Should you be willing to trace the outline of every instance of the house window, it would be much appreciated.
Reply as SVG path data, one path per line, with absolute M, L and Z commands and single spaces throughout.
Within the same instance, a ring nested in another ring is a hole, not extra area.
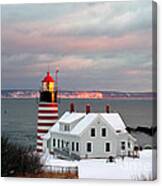
M 78 153 L 79 149 L 79 144 L 80 143 L 76 142 L 76 150 Z
M 68 125 L 64 125 L 64 131 L 70 131 L 70 126 Z
M 74 143 L 73 141 L 72 143 L 72 151 L 74 151 L 75 150 Z
M 62 148 L 64 148 L 64 141 L 62 139 Z
M 102 137 L 106 137 L 106 128 L 102 128 Z
M 54 137 L 53 142 L 53 147 L 57 146 L 56 145 L 56 139 Z
M 87 152 L 92 152 L 92 143 L 88 142 L 87 145 Z
M 131 144 L 128 140 L 128 148 L 131 148 Z
M 91 137 L 95 137 L 95 128 L 92 128 L 91 131 Z
M 47 147 L 50 148 L 50 140 L 47 140 Z
M 125 141 L 122 141 L 121 144 L 121 150 L 125 150 Z
M 60 139 L 59 138 L 57 142 L 58 144 L 57 145 L 59 149 L 60 147 Z
M 107 142 L 105 144 L 105 152 L 110 152 L 110 144 L 111 143 Z

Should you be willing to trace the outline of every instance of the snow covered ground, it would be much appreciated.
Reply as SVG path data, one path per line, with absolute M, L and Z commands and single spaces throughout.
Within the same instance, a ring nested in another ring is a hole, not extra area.
M 118 160 L 117 158 L 115 163 L 110 163 L 109 161 L 107 164 L 105 159 L 89 159 L 77 161 L 71 161 L 56 159 L 51 155 L 49 155 L 45 163 L 45 165 L 59 166 L 69 167 L 67 166 L 78 166 L 79 170 L 79 178 L 86 178 L 93 179 L 91 178 L 98 179 L 124 179 L 141 180 L 145 179 L 149 180 L 153 178 L 152 171 L 152 164 L 153 152 L 155 155 L 156 151 L 148 150 L 144 150 L 140 152 L 140 158 L 138 159 L 128 158 L 127 156 L 123 161 L 120 157 Z

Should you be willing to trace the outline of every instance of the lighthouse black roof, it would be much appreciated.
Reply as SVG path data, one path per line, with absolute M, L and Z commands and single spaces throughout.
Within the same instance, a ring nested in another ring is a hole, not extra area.
M 48 70 L 47 74 L 42 81 L 43 82 L 54 82 L 54 80 L 50 74 L 50 72 Z

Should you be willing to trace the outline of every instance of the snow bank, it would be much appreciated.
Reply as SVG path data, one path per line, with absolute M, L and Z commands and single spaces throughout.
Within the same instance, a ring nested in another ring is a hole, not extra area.
M 148 179 L 148 180 L 152 178 L 152 151 L 150 150 L 144 150 L 144 151 L 140 153 L 140 157 L 139 159 L 135 159 L 126 157 L 124 161 L 120 159 L 117 159 L 115 163 L 106 163 L 106 160 L 95 160 L 97 159 L 91 160 L 84 160 L 80 161 L 79 166 L 79 178 L 83 178 L 108 179 L 131 179 L 135 180 Z
M 66 167 L 67 166 L 78 166 L 79 172 L 79 178 L 100 179 L 122 179 L 137 180 L 148 179 L 148 180 L 152 179 L 152 153 L 156 153 L 156 151 L 148 150 L 144 150 L 140 153 L 140 157 L 139 159 L 135 159 L 127 157 L 123 160 L 120 158 L 116 159 L 116 162 L 112 163 L 108 162 L 107 164 L 105 159 L 89 159 L 78 161 L 71 161 L 56 159 L 54 159 L 54 157 L 50 155 L 47 159 L 45 165 L 60 166 Z

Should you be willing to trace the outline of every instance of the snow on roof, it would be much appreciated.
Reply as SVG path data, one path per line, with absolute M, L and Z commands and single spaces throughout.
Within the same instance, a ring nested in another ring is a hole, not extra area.
M 68 134 L 74 135 L 78 135 L 86 128 L 99 116 L 101 116 L 106 122 L 109 125 L 116 131 L 119 130 L 123 133 L 124 132 L 126 132 L 126 127 L 122 119 L 118 113 L 91 113 L 87 114 L 83 113 L 79 113 L 73 112 L 74 113 L 66 112 L 62 115 L 62 116 L 56 123 L 52 128 L 51 126 L 50 132 L 54 132 L 65 133 L 65 132 L 66 131 L 60 131 L 60 129 L 59 124 L 62 122 L 68 124 L 69 124 L 75 121 L 78 121 L 76 125 L 72 130 L 68 132 Z M 81 119 L 80 120 L 80 121 L 77 120 Z M 66 132 L 67 133 L 67 130 Z
M 65 112 L 64 114 L 59 120 L 60 123 L 68 123 L 66 124 L 70 123 L 69 124 L 84 117 L 85 115 L 85 113 L 78 113 L 74 112 L 70 113 L 71 112 Z
M 48 133 L 43 136 L 42 137 L 42 138 L 48 140 L 51 136 L 49 131 Z
M 58 132 L 59 130 L 59 121 L 58 121 L 54 124 L 56 125 L 54 125 L 50 128 L 49 132 L 53 132 L 51 131 L 55 132 Z
M 71 133 L 71 134 L 78 135 L 79 134 L 88 126 L 97 118 L 98 114 L 94 113 L 90 113 L 86 115 L 85 116 L 81 121 L 78 122 L 78 123 L 74 128 Z
M 107 113 L 109 114 L 105 113 L 102 113 L 101 116 L 111 125 L 114 130 L 118 130 L 125 131 L 126 126 L 125 125 L 123 121 L 118 113 Z

